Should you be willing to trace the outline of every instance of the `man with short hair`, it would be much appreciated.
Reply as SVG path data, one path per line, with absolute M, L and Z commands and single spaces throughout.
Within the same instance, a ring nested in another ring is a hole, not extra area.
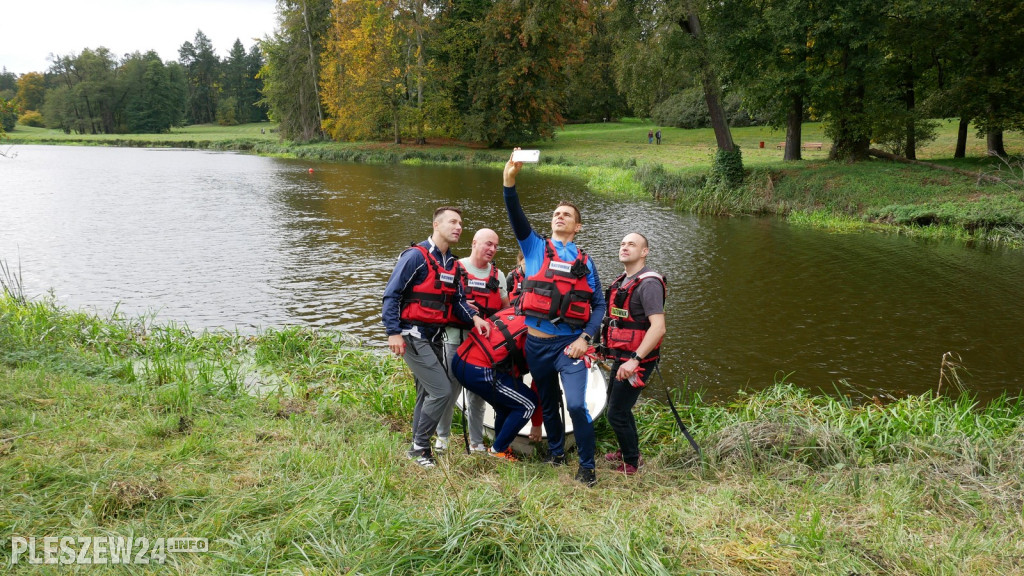
M 515 185 L 522 164 L 510 158 L 503 171 L 503 195 L 512 228 L 524 255 L 522 291 L 516 310 L 525 315 L 528 332 L 525 346 L 526 360 L 538 392 L 548 439 L 548 463 L 564 466 L 564 423 L 559 409 L 560 399 L 559 378 L 565 391 L 566 407 L 573 424 L 579 458 L 576 480 L 592 487 L 597 482 L 594 463 L 595 440 L 593 422 L 586 405 L 586 391 L 589 372 L 585 356 L 599 330 L 605 310 L 605 301 L 596 266 L 591 258 L 573 242 L 582 225 L 578 208 L 570 202 L 560 202 L 551 216 L 551 239 L 544 238 L 533 230 L 520 204 Z
M 407 456 L 425 469 L 437 465 L 430 448 L 430 439 L 451 395 L 451 385 L 445 365 L 442 339 L 444 327 L 454 319 L 474 327 L 484 335 L 489 334 L 489 325 L 466 301 L 460 278 L 460 269 L 449 247 L 460 239 L 462 228 L 461 212 L 456 208 L 445 206 L 434 210 L 432 235 L 426 240 L 407 249 L 401 254 L 383 293 L 382 319 L 388 338 L 388 350 L 404 359 L 415 377 L 417 394 L 412 423 L 413 433 L 412 447 Z
M 624 271 L 610 286 L 606 295 L 608 313 L 602 327 L 602 337 L 605 356 L 613 360 L 610 373 L 612 378 L 607 407 L 607 417 L 619 443 L 619 450 L 605 455 L 605 459 L 616 464 L 615 471 L 628 475 L 634 475 L 643 463 L 639 450 L 636 422 L 632 411 L 641 393 L 645 381 L 658 364 L 661 343 L 666 331 L 664 309 L 667 287 L 664 277 L 648 268 L 646 262 L 650 250 L 647 238 L 640 233 L 629 233 L 620 242 L 619 260 L 624 266 Z
M 481 318 L 487 319 L 508 305 L 508 297 L 502 273 L 492 262 L 499 246 L 499 235 L 493 230 L 484 228 L 477 231 L 472 242 L 470 256 L 458 260 L 461 268 L 463 290 L 468 303 L 476 309 Z M 437 436 L 435 450 L 448 450 L 449 440 L 456 401 L 464 387 L 451 371 L 453 357 L 466 337 L 465 327 L 454 324 L 446 329 L 445 353 L 452 387 L 452 394 L 436 428 Z M 475 452 L 483 452 L 487 449 L 483 443 L 483 419 L 486 401 L 472 391 L 467 390 L 463 409 L 467 410 L 469 449 Z

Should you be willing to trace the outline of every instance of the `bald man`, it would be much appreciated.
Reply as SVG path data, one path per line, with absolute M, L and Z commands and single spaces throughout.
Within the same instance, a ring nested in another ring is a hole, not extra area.
M 508 306 L 509 302 L 504 277 L 492 262 L 499 246 L 499 236 L 494 230 L 483 228 L 475 233 L 472 243 L 470 256 L 459 260 L 459 265 L 462 269 L 463 291 L 469 304 L 475 307 L 481 318 L 486 318 Z M 445 351 L 448 362 L 452 393 L 448 404 L 437 425 L 435 450 L 443 451 L 448 449 L 455 404 L 463 389 L 462 385 L 450 370 L 453 357 L 464 339 L 467 326 L 449 325 L 446 331 Z M 486 447 L 483 442 L 483 418 L 485 403 L 483 398 L 467 390 L 466 395 L 468 410 L 470 451 L 475 452 L 486 452 Z

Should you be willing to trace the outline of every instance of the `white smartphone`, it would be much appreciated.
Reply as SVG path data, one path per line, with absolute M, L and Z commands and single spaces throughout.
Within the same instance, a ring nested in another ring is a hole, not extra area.
M 539 163 L 540 150 L 515 150 L 512 155 L 512 162 L 535 163 Z

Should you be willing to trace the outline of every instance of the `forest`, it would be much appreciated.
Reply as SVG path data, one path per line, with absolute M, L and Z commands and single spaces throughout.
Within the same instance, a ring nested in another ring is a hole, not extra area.
M 284 139 L 421 143 L 431 139 L 460 140 L 495 147 L 549 140 L 565 123 L 613 121 L 625 117 L 649 118 L 656 126 L 713 127 L 719 150 L 734 151 L 729 128 L 761 123 L 786 131 L 786 159 L 799 159 L 802 121 L 822 121 L 834 160 L 863 160 L 871 146 L 913 159 L 918 148 L 933 138 L 938 119 L 959 119 L 959 158 L 970 129 L 986 138 L 989 153 L 1006 156 L 1003 133 L 1024 130 L 1024 7 L 1016 0 L 724 0 L 712 3 L 690 0 L 280 0 L 276 31 L 246 51 L 238 40 L 222 61 L 202 32 L 181 47 L 178 62 L 161 62 L 154 52 L 116 58 L 102 47 L 56 58 L 48 72 L 0 76 L 0 97 L 24 121 L 81 133 L 156 132 L 187 124 L 216 122 L 230 124 L 272 119 Z

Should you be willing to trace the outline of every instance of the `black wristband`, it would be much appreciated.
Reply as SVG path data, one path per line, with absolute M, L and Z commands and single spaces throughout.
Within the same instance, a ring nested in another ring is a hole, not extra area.
M 630 357 L 630 360 L 635 360 L 639 363 L 644 359 L 637 352 L 633 352 Z

